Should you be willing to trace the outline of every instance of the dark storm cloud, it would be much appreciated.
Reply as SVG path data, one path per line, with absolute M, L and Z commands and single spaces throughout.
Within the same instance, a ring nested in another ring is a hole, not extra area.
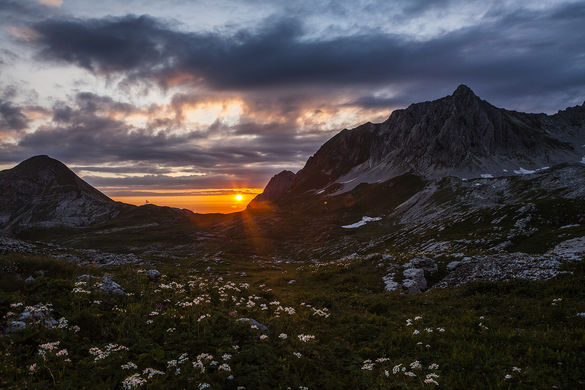
M 0 3 L 0 25 L 13 25 L 21 23 L 32 23 L 50 17 L 59 15 L 61 12 L 58 8 L 49 6 L 33 0 L 2 0 Z
M 14 105 L 8 101 L 4 101 L 0 99 L 0 132 L 5 129 L 16 130 L 21 130 L 27 127 L 29 122 L 27 117 L 22 111 L 20 107 Z
M 585 86 L 585 28 L 585 2 L 558 7 L 551 12 L 521 10 L 511 14 L 488 15 L 482 23 L 425 40 L 413 40 L 400 35 L 367 32 L 329 39 L 305 39 L 303 27 L 296 19 L 284 18 L 269 22 L 254 30 L 242 30 L 230 35 L 218 33 L 191 33 L 174 30 L 170 25 L 146 16 L 84 20 L 51 20 L 35 25 L 39 37 L 42 58 L 73 63 L 97 73 L 124 75 L 127 80 L 151 80 L 167 86 L 182 82 L 203 82 L 214 88 L 245 89 L 299 85 L 352 85 L 407 84 L 418 85 L 440 79 L 448 92 L 461 81 L 474 86 L 492 84 L 491 90 L 502 95 L 525 93 L 547 93 Z

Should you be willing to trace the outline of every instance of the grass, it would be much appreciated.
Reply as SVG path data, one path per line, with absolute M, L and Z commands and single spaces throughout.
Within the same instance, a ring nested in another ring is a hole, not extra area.
M 147 382 L 141 387 L 152 389 L 196 388 L 209 384 L 210 388 L 285 389 L 408 389 L 436 387 L 423 381 L 431 372 L 441 388 L 572 389 L 585 386 L 585 320 L 575 315 L 585 311 L 585 268 L 583 263 L 572 263 L 572 273 L 546 282 L 517 281 L 504 283 L 480 282 L 455 289 L 437 290 L 418 295 L 385 294 L 375 262 L 356 259 L 322 265 L 274 264 L 246 259 L 230 258 L 218 263 L 185 258 L 177 264 L 156 264 L 164 277 L 154 282 L 134 268 L 103 269 L 80 267 L 49 258 L 1 255 L 0 315 L 8 319 L 17 317 L 26 305 L 52 304 L 52 318 L 67 318 L 67 328 L 50 328 L 29 321 L 25 330 L 0 336 L 0 387 L 10 389 L 36 388 L 85 389 L 121 388 L 125 379 L 138 372 Z M 108 271 L 130 296 L 103 295 L 94 287 L 99 278 L 78 287 L 91 293 L 73 293 L 77 275 L 86 274 L 100 276 Z M 105 352 L 109 343 L 128 347 L 98 361 L 89 352 L 94 346 Z M 252 329 L 248 323 L 235 321 L 241 317 L 252 318 L 269 328 L 268 332 Z M 192 365 L 201 353 L 210 353 L 217 364 L 203 358 L 204 372 Z M 46 352 L 46 361 L 38 353 L 39 345 L 59 341 L 57 349 Z M 28 285 L 23 279 L 41 269 L 46 272 Z M 149 379 L 146 367 L 165 372 Z M 132 361 L 138 368 L 124 371 L 120 366 Z M 313 309 L 327 309 L 328 318 L 314 314 Z M 316 338 L 303 343 L 297 335 L 312 335 Z M 181 308 L 178 303 L 195 301 L 200 303 Z M 55 356 L 61 349 L 67 349 L 67 356 Z M 231 371 L 219 370 L 221 364 L 228 364 Z M 294 308 L 294 314 L 287 314 L 283 308 Z M 36 371 L 32 374 L 28 368 L 36 362 Z M 422 368 L 409 368 L 417 360 Z M 185 353 L 189 360 L 176 362 Z M 385 357 L 389 360 L 376 363 L 376 359 Z M 391 371 L 399 365 L 397 375 Z M 440 368 L 428 369 L 434 363 Z M 413 378 L 403 372 L 415 373 Z

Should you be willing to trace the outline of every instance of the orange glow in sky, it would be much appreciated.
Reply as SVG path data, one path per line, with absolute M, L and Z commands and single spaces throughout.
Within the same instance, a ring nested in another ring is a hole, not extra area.
M 164 195 L 158 196 L 153 196 L 151 191 L 148 195 L 140 196 L 112 196 L 111 198 L 117 201 L 137 205 L 143 205 L 147 203 L 162 206 L 166 206 L 187 209 L 197 213 L 230 213 L 244 210 L 249 202 L 258 194 L 262 192 L 262 189 L 248 188 L 241 192 L 235 189 L 233 191 L 228 189 L 224 194 L 214 195 L 203 194 L 201 195 L 194 194 L 190 195 L 169 195 L 168 191 Z

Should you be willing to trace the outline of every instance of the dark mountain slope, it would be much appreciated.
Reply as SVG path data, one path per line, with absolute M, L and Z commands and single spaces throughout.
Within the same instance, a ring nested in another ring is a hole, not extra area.
M 72 226 L 82 226 L 106 221 L 117 215 L 122 211 L 135 207 L 114 201 L 85 182 L 62 163 L 47 156 L 34 156 L 11 169 L 0 171 L 0 226 L 6 231 L 37 227 Z

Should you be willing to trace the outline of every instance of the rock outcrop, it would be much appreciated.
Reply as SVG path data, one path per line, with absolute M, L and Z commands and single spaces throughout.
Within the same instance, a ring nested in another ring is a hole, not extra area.
M 272 177 L 266 186 L 263 192 L 255 197 L 248 206 L 251 208 L 260 207 L 264 204 L 277 201 L 292 185 L 295 175 L 293 172 L 285 170 Z

